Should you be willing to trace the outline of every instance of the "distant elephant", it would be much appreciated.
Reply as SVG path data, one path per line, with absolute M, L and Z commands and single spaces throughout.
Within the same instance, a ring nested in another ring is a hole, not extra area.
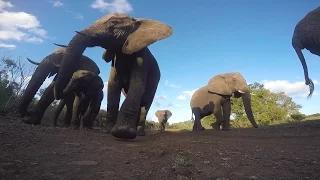
M 194 125 L 193 126 L 193 130 L 197 130 L 201 131 L 206 129 L 201 125 L 201 119 L 213 113 L 215 115 L 217 122 L 212 124 L 213 129 L 220 130 L 221 125 L 223 126 L 222 130 L 228 131 L 230 127 L 231 104 L 230 99 L 233 93 L 236 98 L 242 97 L 243 102 L 246 114 L 253 127 L 258 128 L 253 115 L 251 105 L 251 95 L 249 91 L 249 88 L 244 77 L 240 73 L 236 72 L 230 72 L 232 73 L 219 74 L 215 76 L 210 79 L 207 85 L 200 88 L 193 94 L 190 102 L 190 106 L 195 117 Z
M 292 38 L 292 45 L 296 52 L 298 56 L 303 67 L 305 79 L 305 84 L 309 86 L 310 92 L 308 96 L 309 97 L 311 97 L 313 92 L 314 92 L 314 85 L 313 81 L 309 78 L 307 65 L 303 54 L 302 51 L 305 48 L 311 52 L 313 54 L 320 56 L 320 7 L 317 7 L 317 8 L 311 11 L 304 17 L 299 21 L 295 27 Z
M 94 121 L 94 124 L 97 128 L 98 127 L 102 128 L 106 123 L 106 120 L 102 120 L 105 119 L 106 119 L 107 115 L 107 111 L 103 109 L 100 109 L 99 112 Z
M 111 134 L 115 137 L 126 139 L 134 139 L 137 135 L 137 123 L 139 119 L 141 108 L 145 110 L 146 115 L 153 101 L 160 77 L 160 72 L 158 64 L 156 60 L 150 51 L 147 46 L 159 40 L 169 37 L 172 33 L 172 28 L 164 23 L 149 19 L 133 18 L 125 14 L 117 13 L 113 13 L 100 18 L 91 25 L 76 34 L 69 43 L 61 64 L 54 89 L 54 94 L 56 99 L 61 99 L 62 92 L 68 83 L 68 80 L 76 69 L 74 66 L 78 61 L 81 55 L 87 47 L 92 47 L 99 46 L 106 49 L 102 57 L 106 62 L 112 61 L 108 84 L 107 107 L 107 121 L 113 122 L 114 126 L 111 130 Z M 122 87 L 128 95 L 122 105 L 118 115 L 120 96 Z
M 74 97 L 73 108 L 71 120 L 72 121 L 64 122 L 68 127 L 68 123 L 73 128 L 80 128 L 78 127 L 92 129 L 93 122 L 100 109 L 101 103 L 103 99 L 103 89 L 104 85 L 103 81 L 100 76 L 92 72 L 84 70 L 77 70 L 73 75 L 67 86 L 63 91 L 64 95 L 63 96 L 67 98 L 62 99 L 55 112 L 53 120 L 53 124 L 57 124 L 57 119 L 64 105 L 64 100 L 69 98 L 70 97 Z
M 28 117 L 22 119 L 22 121 L 28 124 L 33 124 L 35 125 L 40 124 L 45 111 L 48 107 L 54 100 L 54 97 L 53 93 L 56 77 L 53 80 L 49 86 L 45 90 L 43 94 L 34 109 L 28 112 L 28 106 L 32 100 L 38 90 L 43 83 L 46 78 L 54 75 L 58 72 L 59 66 L 56 64 L 60 65 L 66 49 L 65 45 L 64 47 L 59 48 L 54 51 L 49 55 L 44 58 L 39 64 L 29 59 L 27 60 L 38 66 L 32 76 L 30 81 L 23 94 L 18 105 L 18 110 L 22 118 L 28 115 Z M 99 69 L 95 62 L 89 58 L 83 55 L 84 56 L 79 56 L 80 62 L 73 65 L 76 70 L 87 70 L 97 74 L 101 73 Z M 72 112 L 72 105 L 67 105 L 67 112 Z M 67 100 L 67 102 L 73 104 L 74 97 Z M 64 118 L 72 118 L 67 116 Z
M 157 117 L 160 124 L 160 131 L 165 131 L 165 126 L 168 120 L 172 115 L 171 111 L 169 110 L 157 110 L 155 113 L 156 117 Z

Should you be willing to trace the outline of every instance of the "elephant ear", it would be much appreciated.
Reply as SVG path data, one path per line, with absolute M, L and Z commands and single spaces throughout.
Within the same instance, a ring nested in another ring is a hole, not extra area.
M 231 86 L 228 81 L 227 77 L 223 75 L 217 75 L 213 77 L 212 77 L 209 81 L 207 85 L 208 91 L 215 93 L 221 94 L 224 95 L 231 95 L 233 92 L 232 88 L 229 86 Z
M 109 52 L 106 48 L 103 53 L 102 58 L 103 59 L 108 63 L 113 60 L 114 60 L 115 56 L 115 53 L 114 53 L 109 50 Z
M 163 113 L 161 112 L 163 111 L 157 110 L 155 114 L 157 118 L 160 118 Z
M 171 27 L 164 23 L 157 21 L 148 19 L 144 19 L 136 18 L 135 27 L 136 30 L 131 33 L 127 38 L 122 48 L 122 52 L 126 54 L 130 55 L 135 52 L 137 52 L 151 44 L 159 40 L 164 39 L 170 36 L 172 36 L 171 35 L 173 31 Z
M 169 119 L 172 115 L 171 111 L 169 110 L 167 110 L 167 118 Z

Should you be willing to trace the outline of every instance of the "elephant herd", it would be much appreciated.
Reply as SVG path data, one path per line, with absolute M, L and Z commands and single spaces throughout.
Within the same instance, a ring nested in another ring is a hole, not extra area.
M 64 106 L 66 106 L 66 112 L 62 126 L 73 128 L 86 128 L 91 129 L 93 125 L 102 122 L 102 118 L 106 119 L 104 126 L 104 131 L 118 138 L 133 139 L 138 135 L 145 135 L 145 126 L 146 116 L 152 104 L 160 79 L 161 74 L 157 61 L 149 49 L 148 46 L 160 40 L 170 37 L 173 32 L 173 28 L 164 23 L 150 19 L 134 18 L 126 14 L 118 13 L 112 13 L 102 17 L 86 28 L 76 32 L 67 45 L 54 44 L 60 46 L 39 63 L 27 59 L 37 66 L 28 85 L 23 94 L 18 105 L 18 110 L 24 123 L 35 125 L 40 124 L 45 111 L 54 100 L 60 100 L 58 107 L 53 117 L 53 125 L 57 126 L 57 119 Z M 216 75 L 209 79 L 208 84 L 196 90 L 191 99 L 190 106 L 194 119 L 193 130 L 198 131 L 205 130 L 201 123 L 201 118 L 214 113 L 217 121 L 211 126 L 218 131 L 222 125 L 222 130 L 229 130 L 230 124 L 231 103 L 230 99 L 233 94 L 235 98 L 242 98 L 246 114 L 253 127 L 258 127 L 253 115 L 251 105 L 251 95 L 245 79 L 239 72 L 230 72 Z M 301 49 L 305 48 L 314 54 L 320 56 L 320 6 L 299 21 L 294 30 L 292 38 L 292 44 L 303 66 L 305 78 L 305 84 L 310 86 L 310 97 L 314 90 L 314 85 L 308 74 L 308 69 Z M 107 102 L 107 111 L 100 109 L 103 93 L 104 84 L 100 76 L 100 69 L 94 61 L 82 53 L 89 47 L 100 47 L 105 48 L 101 58 L 108 63 L 112 63 L 108 81 Z M 35 107 L 28 111 L 28 107 L 38 90 L 46 78 L 54 76 L 53 81 L 45 90 Z M 160 122 L 160 130 L 165 130 L 165 125 L 172 114 L 170 110 L 158 110 L 155 114 Z M 126 97 L 119 110 L 121 93 Z

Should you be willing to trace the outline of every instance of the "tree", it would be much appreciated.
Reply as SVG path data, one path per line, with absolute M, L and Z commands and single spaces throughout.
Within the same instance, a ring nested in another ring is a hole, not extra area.
M 253 112 L 256 120 L 259 123 L 257 124 L 266 125 L 284 123 L 292 121 L 290 115 L 299 113 L 299 110 L 302 106 L 294 102 L 291 97 L 289 97 L 282 92 L 280 93 L 274 93 L 264 88 L 264 84 L 255 83 L 249 85 L 250 90 L 252 94 L 252 98 L 251 99 Z M 247 119 L 243 106 L 241 98 L 237 99 L 232 97 L 233 106 L 232 104 L 232 112 L 235 117 L 235 119 L 232 124 L 237 127 L 242 126 L 252 126 Z

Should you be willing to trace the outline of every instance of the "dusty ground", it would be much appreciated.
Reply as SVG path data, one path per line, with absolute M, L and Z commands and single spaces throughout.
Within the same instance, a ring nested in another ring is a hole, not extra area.
M 221 179 L 320 179 L 320 121 L 309 121 L 286 126 L 264 127 L 257 129 L 237 129 L 227 132 L 216 132 L 209 130 L 202 132 L 164 132 L 150 131 L 146 137 L 139 137 L 132 141 L 117 140 L 108 134 L 103 134 L 96 130 L 92 131 L 83 131 L 41 126 L 32 126 L 23 124 L 11 118 L 0 117 L 0 179 L 30 179 L 53 180 L 64 179 L 68 180 L 97 179 L 155 179 Z

